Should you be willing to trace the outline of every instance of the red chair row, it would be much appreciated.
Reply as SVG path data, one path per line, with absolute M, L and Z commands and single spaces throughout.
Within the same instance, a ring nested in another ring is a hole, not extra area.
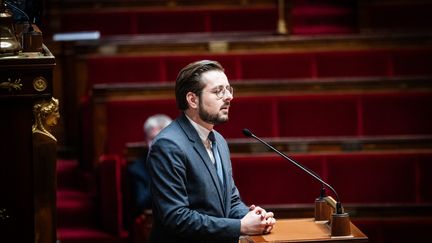
M 174 82 L 180 69 L 191 62 L 202 59 L 210 59 L 219 61 L 225 68 L 227 75 L 231 81 L 240 81 L 270 79 L 332 78 L 351 77 L 391 77 L 432 75 L 432 53 L 432 49 L 425 49 L 374 50 L 307 52 L 297 53 L 283 52 L 273 53 L 261 52 L 214 54 L 192 54 L 137 56 L 124 55 L 108 56 L 95 55 L 87 57 L 87 91 L 95 84 L 102 83 L 159 82 Z
M 427 104 L 432 104 L 432 92 L 402 92 L 357 93 L 345 94 L 312 94 L 281 96 L 241 96 L 233 99 L 230 109 L 230 120 L 226 124 L 218 125 L 215 129 L 222 133 L 226 138 L 243 138 L 242 129 L 247 128 L 260 137 L 321 137 L 411 135 L 432 135 L 432 111 Z M 98 121 L 95 126 L 106 124 L 106 132 L 99 134 L 95 134 L 95 139 L 101 140 L 104 145 L 104 152 L 121 154 L 127 142 L 143 141 L 142 125 L 149 116 L 159 113 L 164 113 L 173 118 L 177 117 L 179 113 L 174 99 L 153 100 L 134 100 L 110 101 L 105 104 L 106 114 L 103 121 Z M 101 131 L 96 126 L 91 131 Z
M 62 11 L 60 17 L 53 14 L 52 18 L 58 17 L 60 25 L 57 30 L 61 32 L 78 31 L 90 31 L 97 30 L 101 32 L 103 36 L 113 35 L 162 33 L 203 32 L 238 31 L 262 31 L 275 32 L 277 23 L 278 11 L 275 2 L 268 1 L 265 5 L 254 4 L 252 6 L 222 7 L 207 6 L 173 7 L 134 8 L 108 8 L 67 11 Z M 288 1 L 287 3 L 292 5 L 292 11 L 285 13 L 292 29 L 291 34 L 329 34 L 352 33 L 356 31 L 356 24 L 362 30 L 395 30 L 408 32 L 431 31 L 432 23 L 428 17 L 431 4 L 426 1 L 395 1 L 387 1 L 383 3 L 379 1 L 372 1 L 359 4 L 355 1 Z M 361 11 L 361 15 L 356 14 Z
M 432 184 L 432 152 L 395 152 L 368 153 L 366 152 L 352 153 L 308 154 L 298 154 L 291 156 L 292 159 L 314 171 L 319 175 L 336 190 L 342 203 L 369 204 L 421 204 L 432 203 L 432 194 L 430 188 Z M 321 186 L 319 182 L 283 158 L 277 155 L 269 155 L 257 156 L 245 155 L 241 156 L 232 156 L 232 162 L 234 179 L 244 201 L 250 204 L 283 204 L 300 203 L 312 204 L 319 195 Z M 331 191 L 327 189 L 328 195 L 335 197 Z
M 428 151 L 359 153 L 295 154 L 292 158 L 315 172 L 336 189 L 343 205 L 352 204 L 359 206 L 375 205 L 375 207 L 393 205 L 408 205 L 413 207 L 432 204 L 432 192 L 429 188 L 432 184 L 432 151 Z M 243 155 L 232 156 L 233 176 L 242 198 L 248 204 L 252 203 L 268 207 L 295 204 L 306 204 L 313 205 L 315 198 L 319 196 L 321 184 L 278 155 L 259 155 L 251 156 L 247 154 Z M 131 213 L 129 207 L 124 207 L 127 202 L 127 186 L 124 172 L 126 164 L 120 156 L 106 155 L 100 157 L 98 168 L 100 179 L 100 190 L 101 218 L 104 228 L 112 233 L 119 234 L 124 233 L 125 225 L 122 217 Z M 383 237 L 391 237 L 388 233 L 388 224 L 375 217 L 368 220 L 364 218 L 357 218 L 352 220 L 361 228 L 365 228 L 373 238 L 375 242 L 388 242 L 386 241 L 377 241 Z M 413 220 L 416 225 L 423 225 L 422 221 Z M 392 224 L 394 226 L 403 227 L 404 224 Z M 329 190 L 328 195 L 334 196 Z M 381 225 L 377 228 L 373 225 Z
M 154 33 L 172 33 L 195 32 L 249 31 L 267 31 L 271 32 L 276 30 L 277 18 L 277 9 L 276 5 L 267 5 L 265 6 L 243 7 L 232 7 L 228 8 L 220 7 L 193 7 L 171 8 L 166 7 L 152 8 L 127 8 L 94 10 L 96 9 L 68 11 L 65 11 L 59 16 L 61 25 L 60 32 L 83 31 L 100 31 L 102 36 L 117 35 L 149 34 Z

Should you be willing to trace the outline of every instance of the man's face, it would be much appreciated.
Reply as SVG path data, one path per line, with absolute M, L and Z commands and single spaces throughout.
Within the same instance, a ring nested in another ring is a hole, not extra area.
M 45 120 L 46 125 L 50 127 L 57 125 L 57 122 L 60 117 L 60 114 L 57 108 L 55 111 L 47 116 Z
M 199 102 L 198 111 L 200 119 L 207 123 L 215 125 L 228 121 L 228 117 L 230 102 L 233 98 L 233 95 L 225 88 L 229 87 L 229 83 L 227 77 L 224 72 L 213 70 L 215 71 L 209 71 L 202 74 L 202 81 L 206 84 L 200 95 Z M 221 89 L 224 93 L 221 97 Z M 219 92 L 220 97 L 218 97 L 218 90 Z

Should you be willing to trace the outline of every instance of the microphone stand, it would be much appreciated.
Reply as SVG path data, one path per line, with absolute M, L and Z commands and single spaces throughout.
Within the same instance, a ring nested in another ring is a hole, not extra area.
M 350 222 L 348 213 L 345 213 L 342 207 L 339 196 L 334 188 L 327 183 L 317 174 L 313 171 L 295 161 L 266 142 L 255 135 L 247 129 L 243 129 L 243 134 L 248 137 L 251 137 L 259 141 L 278 154 L 295 165 L 302 170 L 320 182 L 322 186 L 320 193 L 320 197 L 316 199 L 315 204 L 315 221 L 322 221 L 327 219 L 330 214 L 329 204 L 334 206 L 335 210 L 335 213 L 333 213 L 330 221 L 331 227 L 331 236 L 347 236 L 351 235 Z M 329 188 L 333 192 L 336 197 L 336 202 L 332 197 L 326 196 L 325 187 Z

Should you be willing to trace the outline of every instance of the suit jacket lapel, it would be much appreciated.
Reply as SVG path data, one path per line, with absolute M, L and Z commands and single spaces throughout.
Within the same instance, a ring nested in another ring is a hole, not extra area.
M 228 196 L 231 192 L 228 191 L 231 186 L 231 181 L 229 176 L 228 178 L 228 166 L 229 166 L 228 162 L 230 161 L 229 152 L 224 146 L 221 146 L 222 143 L 223 142 L 216 138 L 217 142 L 217 146 L 221 160 L 222 164 L 223 175 L 225 179 L 224 178 L 223 189 L 223 197 L 226 202 L 225 205 L 230 205 L 230 196 Z M 227 210 L 231 207 L 229 206 L 225 209 Z M 226 211 L 226 215 L 230 213 Z
M 219 180 L 218 176 L 213 163 L 210 158 L 196 130 L 189 121 L 184 114 L 180 117 L 179 122 L 180 126 L 182 127 L 191 142 L 194 149 L 200 156 L 207 169 L 207 170 L 210 175 L 212 179 L 213 183 L 217 189 L 219 201 L 220 201 L 223 212 L 225 212 L 225 205 L 224 201 L 225 201 L 224 191 Z M 224 177 L 225 175 L 225 168 L 224 170 Z M 221 157 L 223 160 L 222 156 Z

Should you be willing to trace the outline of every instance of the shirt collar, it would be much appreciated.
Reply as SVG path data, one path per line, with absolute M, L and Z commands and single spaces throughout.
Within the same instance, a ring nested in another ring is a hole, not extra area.
M 208 134 L 209 136 L 210 131 L 204 127 L 200 125 L 194 121 L 185 114 L 185 115 L 195 129 L 198 133 L 199 136 L 203 143 L 205 145 L 208 138 Z

